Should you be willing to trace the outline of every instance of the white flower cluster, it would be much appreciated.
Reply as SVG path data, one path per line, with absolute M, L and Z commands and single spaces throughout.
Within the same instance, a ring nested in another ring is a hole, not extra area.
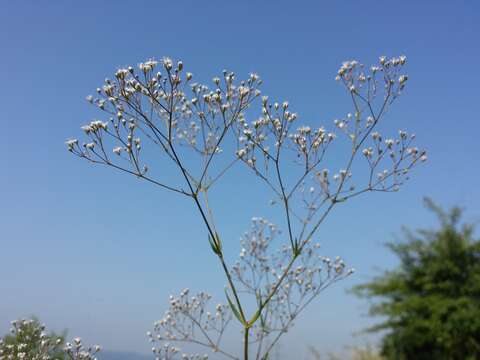
M 212 79 L 215 88 L 211 91 L 208 86 L 197 83 L 191 84 L 192 99 L 185 98 L 180 109 L 179 120 L 176 124 L 176 137 L 180 142 L 193 148 L 200 154 L 204 156 L 220 152 L 219 143 L 227 131 L 242 114 L 252 101 L 260 95 L 259 87 L 261 82 L 257 74 L 253 74 L 245 81 L 241 81 L 239 85 L 235 84 L 235 73 L 223 71 L 222 81 L 219 76 Z
M 193 73 L 183 71 L 183 62 L 179 61 L 175 66 L 171 58 L 165 58 L 160 62 L 149 60 L 138 65 L 140 74 L 131 66 L 117 70 L 113 79 L 106 79 L 102 87 L 97 88 L 97 96 L 87 95 L 87 101 L 96 106 L 110 117 L 108 122 L 94 120 L 81 128 L 89 139 L 81 145 L 78 139 L 70 139 L 66 141 L 68 150 L 78 156 L 94 163 L 105 164 L 149 180 L 145 175 L 148 168 L 141 160 L 142 138 L 165 153 L 170 160 L 179 166 L 178 150 L 173 149 L 175 144 L 185 146 L 206 159 L 222 152 L 220 144 L 231 128 L 255 99 L 261 95 L 259 88 L 262 82 L 257 74 L 250 74 L 247 80 L 235 83 L 235 73 L 223 71 L 222 81 L 219 76 L 213 79 L 214 88 L 210 90 L 208 86 L 192 82 Z M 202 181 L 206 181 L 206 174 L 200 169 L 200 178 L 195 180 L 192 173 L 188 175 L 200 187 Z M 164 68 L 165 74 L 155 70 L 160 66 Z M 111 157 L 112 151 L 116 158 Z
M 139 64 L 140 74 L 131 66 L 117 70 L 113 79 L 106 79 L 104 85 L 97 89 L 97 97 L 88 96 L 87 100 L 111 116 L 109 123 L 95 120 L 82 127 L 89 140 L 81 145 L 77 139 L 70 139 L 65 142 L 69 151 L 94 163 L 106 164 L 167 188 L 188 195 L 183 189 L 167 185 L 160 181 L 146 176 L 149 169 L 141 156 L 144 138 L 163 152 L 182 170 L 182 175 L 188 177 L 193 191 L 208 188 L 238 160 L 245 163 L 281 197 L 293 193 L 307 180 L 314 180 L 307 175 L 318 173 L 317 166 L 324 160 L 326 152 L 336 135 L 322 127 L 298 126 L 295 132 L 292 127 L 299 117 L 291 111 L 289 101 L 270 102 L 268 96 L 261 96 L 261 116 L 249 122 L 245 111 L 261 94 L 259 88 L 262 82 L 258 75 L 253 72 L 246 80 L 235 83 L 235 73 L 224 70 L 222 76 L 213 78 L 213 90 L 203 84 L 191 82 L 193 75 L 183 70 L 183 63 L 166 57 L 159 62 L 151 59 Z M 335 127 L 353 142 L 352 159 L 359 150 L 377 167 L 380 159 L 373 160 L 375 146 L 367 146 L 366 140 L 376 127 L 391 104 L 403 90 L 408 77 L 401 73 L 407 57 L 393 58 L 380 57 L 379 64 L 366 69 L 364 65 L 355 60 L 344 62 L 338 72 L 337 79 L 343 82 L 352 95 L 355 111 L 348 113 L 345 118 L 334 120 Z M 276 171 L 270 172 L 290 158 L 306 170 L 301 174 L 296 186 L 287 191 L 279 181 Z M 213 155 L 222 153 L 222 145 L 226 140 L 229 132 L 235 134 L 235 157 L 232 163 L 224 163 L 225 168 L 220 167 L 216 175 L 210 176 Z M 204 158 L 195 177 L 195 170 L 185 168 L 179 157 L 179 150 L 174 147 L 175 143 L 188 147 Z M 355 185 L 346 188 L 352 169 L 344 168 L 348 176 L 342 178 L 342 172 L 335 173 L 332 179 L 337 181 L 336 189 L 328 189 L 332 201 L 336 201 L 338 195 L 347 195 L 346 190 L 354 191 Z M 282 148 L 293 149 L 293 156 L 281 155 Z M 416 150 L 422 162 L 426 157 L 424 150 Z M 382 169 L 390 173 L 394 173 L 396 169 Z M 320 187 L 325 190 L 326 180 Z M 189 90 L 193 96 L 187 96 Z M 380 103 L 376 109 L 377 99 Z
M 402 55 L 401 57 L 388 59 L 384 56 L 379 57 L 379 64 L 366 69 L 364 65 L 355 60 L 345 61 L 337 72 L 336 81 L 342 81 L 351 93 L 363 96 L 370 101 L 377 95 L 378 90 L 382 88 L 382 83 L 384 89 L 390 94 L 395 96 L 399 95 L 404 88 L 408 79 L 407 75 L 401 73 L 403 67 L 406 63 L 406 57 Z
M 64 344 L 64 338 L 49 333 L 45 326 L 33 319 L 22 319 L 10 322 L 12 326 L 10 332 L 11 334 L 0 340 L 0 360 L 52 360 L 57 359 L 61 356 L 73 360 L 96 360 L 95 354 L 102 349 L 97 345 L 92 348 L 85 348 L 80 338 L 73 339 L 73 345 L 69 343 Z
M 303 157 L 308 162 L 313 162 L 318 159 L 318 154 L 325 150 L 326 146 L 334 139 L 335 135 L 331 133 L 327 133 L 323 127 L 313 130 L 308 126 L 299 126 L 296 132 L 292 131 L 293 124 L 297 121 L 298 115 L 290 111 L 288 101 L 270 103 L 268 96 L 262 96 L 262 116 L 252 122 L 248 123 L 244 117 L 239 117 L 236 128 L 237 142 L 238 145 L 236 153 L 237 157 L 249 166 L 258 174 L 263 172 L 258 166 L 257 160 L 260 156 L 264 161 L 264 166 L 266 170 L 269 161 L 277 161 L 280 149 L 286 147 L 293 149 L 298 155 Z
M 170 296 L 170 306 L 163 318 L 155 322 L 153 332 L 148 332 L 147 335 L 150 341 L 156 345 L 151 349 L 156 356 L 156 360 L 167 360 L 179 358 L 184 359 L 207 359 L 208 355 L 196 353 L 194 354 L 189 354 L 182 352 L 180 348 L 170 344 L 174 343 L 187 342 L 209 349 L 214 352 L 224 353 L 220 348 L 220 341 L 225 330 L 232 318 L 228 306 L 220 304 L 216 304 L 213 311 L 209 311 L 211 296 L 203 291 L 191 297 L 189 289 L 184 289 L 178 297 Z
M 101 347 L 99 345 L 95 345 L 92 347 L 85 347 L 82 342 L 82 339 L 76 336 L 71 343 L 69 342 L 65 343 L 64 352 L 68 355 L 70 359 L 75 360 L 97 360 L 96 354 L 101 351 Z
M 261 316 L 261 320 L 254 326 L 256 338 L 257 350 L 259 358 L 268 353 L 277 342 L 281 335 L 288 331 L 299 314 L 320 292 L 333 283 L 353 273 L 353 269 L 347 269 L 342 259 L 337 257 L 333 260 L 322 256 L 318 253 L 320 246 L 309 241 L 305 243 L 302 253 L 297 259 L 294 266 L 287 268 L 290 260 L 291 248 L 284 246 L 279 250 L 271 252 L 270 247 L 280 232 L 275 225 L 262 218 L 252 218 L 252 227 L 243 237 L 241 241 L 242 247 L 240 254 L 240 259 L 233 268 L 232 274 L 242 290 L 253 295 L 261 304 L 277 288 Z
M 50 355 L 55 351 L 60 351 L 63 340 L 61 337 L 56 338 L 47 334 L 45 326 L 32 319 L 13 320 L 11 323 L 10 335 L 0 340 L 0 360 L 15 360 L 20 359 L 31 360 L 49 360 L 54 358 Z
M 397 139 L 391 138 L 384 139 L 380 133 L 376 131 L 371 133 L 373 145 L 363 149 L 362 153 L 367 160 L 370 168 L 370 180 L 369 185 L 370 189 L 377 191 L 398 191 L 400 185 L 410 178 L 408 176 L 411 169 L 419 162 L 423 162 L 427 160 L 426 152 L 411 145 L 415 139 L 415 134 L 409 134 L 404 131 L 399 131 L 399 135 Z M 375 180 L 374 174 L 377 170 L 380 163 L 386 158 L 390 159 L 390 169 L 384 169 L 378 172 Z

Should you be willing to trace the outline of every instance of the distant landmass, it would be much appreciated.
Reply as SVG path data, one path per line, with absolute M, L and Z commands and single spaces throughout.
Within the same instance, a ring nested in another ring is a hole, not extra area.
M 155 356 L 151 355 L 146 355 L 135 353 L 125 352 L 105 351 L 101 351 L 98 355 L 98 359 L 101 360 L 153 360 Z

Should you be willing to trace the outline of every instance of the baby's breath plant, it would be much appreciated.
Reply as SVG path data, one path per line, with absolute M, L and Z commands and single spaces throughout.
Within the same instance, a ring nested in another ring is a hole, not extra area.
M 60 336 L 47 330 L 45 325 L 41 324 L 36 318 L 31 319 L 25 319 L 15 320 L 11 322 L 10 334 L 0 340 L 0 360 L 97 360 L 96 355 L 101 349 L 98 345 L 91 347 L 85 347 L 80 338 L 74 338 L 72 343 L 65 343 L 64 335 Z
M 343 62 L 335 79 L 345 88 L 352 103 L 352 111 L 334 121 L 330 130 L 320 124 L 299 125 L 297 113 L 292 110 L 288 101 L 275 101 L 261 93 L 262 79 L 255 73 L 238 82 L 235 73 L 224 70 L 221 76 L 213 78 L 211 87 L 196 82 L 192 73 L 185 71 L 183 62 L 164 57 L 160 62 L 152 59 L 133 67 L 121 68 L 86 100 L 100 109 L 106 116 L 104 120 L 94 120 L 82 127 L 86 140 L 68 139 L 66 145 L 71 153 L 94 164 L 108 166 L 191 200 L 206 228 L 209 245 L 225 275 L 227 284 L 226 296 L 227 304 L 209 308 L 210 295 L 203 293 L 191 296 L 188 289 L 170 299 L 170 308 L 148 336 L 155 345 L 152 350 L 158 359 L 196 359 L 209 357 L 204 353 L 186 354 L 178 346 L 186 342 L 231 359 L 267 359 L 278 340 L 290 327 L 301 311 L 326 287 L 352 273 L 340 258 L 330 259 L 319 255 L 319 247 L 314 238 L 322 223 L 337 205 L 365 193 L 398 191 L 408 178 L 412 168 L 426 159 L 426 153 L 413 145 L 415 136 L 401 129 L 396 137 L 382 136 L 378 129 L 390 107 L 402 93 L 409 79 L 403 72 L 406 56 L 388 59 L 382 56 L 377 65 L 368 68 L 356 61 Z M 242 166 L 263 183 L 273 196 L 272 204 L 280 206 L 284 215 L 284 236 L 277 226 L 262 218 L 253 218 L 252 229 L 243 236 L 239 261 L 230 266 L 225 258 L 222 238 L 215 223 L 214 210 L 209 205 L 209 195 L 214 187 L 234 166 Z M 222 336 L 233 319 L 243 328 L 243 352 L 241 356 L 227 352 L 221 345 Z M 180 178 L 170 184 L 153 165 L 161 163 L 161 170 L 169 169 Z M 284 237 L 284 245 L 277 251 L 269 250 L 274 237 Z M 245 306 L 248 300 L 256 304 L 255 309 Z M 334 161 L 328 159 L 335 148 Z

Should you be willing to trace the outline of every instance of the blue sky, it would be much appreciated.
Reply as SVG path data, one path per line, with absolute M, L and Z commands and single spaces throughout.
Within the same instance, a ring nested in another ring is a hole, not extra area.
M 94 167 L 73 157 L 65 150 L 64 139 L 80 134 L 79 127 L 97 115 L 83 100 L 118 67 L 168 55 L 183 61 L 199 80 L 208 81 L 226 67 L 242 75 L 256 70 L 265 81 L 264 92 L 289 102 L 306 122 L 330 125 L 333 119 L 350 111 L 349 99 L 333 78 L 342 60 L 355 58 L 369 65 L 381 55 L 408 57 L 409 86 L 404 96 L 394 105 L 384 130 L 391 133 L 404 128 L 416 133 L 418 142 L 429 150 L 429 162 L 416 171 L 411 182 L 398 193 L 367 195 L 335 210 L 318 235 L 326 255 L 341 255 L 358 270 L 354 277 L 328 290 L 310 309 L 285 341 L 293 349 L 303 349 L 312 344 L 325 351 L 362 341 L 351 335 L 372 321 L 364 316 L 367 306 L 344 291 L 375 274 L 375 269 L 393 267 L 395 260 L 382 246 L 405 224 L 414 227 L 434 225 L 434 219 L 422 206 L 421 198 L 428 195 L 443 206 L 460 205 L 467 208 L 466 220 L 478 221 L 480 197 L 477 187 L 480 177 L 478 156 L 479 112 L 479 65 L 480 7 L 478 1 L 405 1 L 389 4 L 376 1 L 211 1 L 102 1 L 30 1 L 0 2 L 0 76 L 2 80 L 0 118 L 3 139 L 0 143 L 0 229 L 0 333 L 7 332 L 10 320 L 35 313 L 53 329 L 69 328 L 71 333 L 114 350 L 149 351 L 144 334 L 165 310 L 167 297 L 185 287 L 212 292 L 222 298 L 223 279 L 207 245 L 204 229 L 189 202 L 108 169 Z M 251 202 L 234 190 L 240 185 L 232 179 L 223 186 L 234 191 L 228 202 L 218 200 L 219 222 L 230 239 L 230 256 L 238 252 L 238 237 L 249 225 L 250 216 L 268 216 L 265 205 Z M 252 199 L 263 195 L 252 190 Z

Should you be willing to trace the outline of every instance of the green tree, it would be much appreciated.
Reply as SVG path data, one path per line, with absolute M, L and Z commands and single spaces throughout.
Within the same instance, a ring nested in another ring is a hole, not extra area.
M 446 212 L 426 198 L 425 205 L 436 214 L 440 222 L 440 228 L 435 230 L 419 230 L 415 232 L 404 229 L 405 241 L 398 243 L 389 242 L 386 246 L 398 257 L 400 264 L 396 269 L 384 272 L 369 282 L 353 288 L 354 293 L 361 297 L 379 300 L 373 302 L 369 312 L 371 316 L 382 316 L 386 320 L 366 331 L 386 331 L 381 343 L 382 354 L 388 359 L 399 360 L 410 359 L 427 360 L 438 359 L 461 360 L 480 359 L 480 241 L 474 238 L 474 225 L 461 223 L 462 210 L 456 207 Z

